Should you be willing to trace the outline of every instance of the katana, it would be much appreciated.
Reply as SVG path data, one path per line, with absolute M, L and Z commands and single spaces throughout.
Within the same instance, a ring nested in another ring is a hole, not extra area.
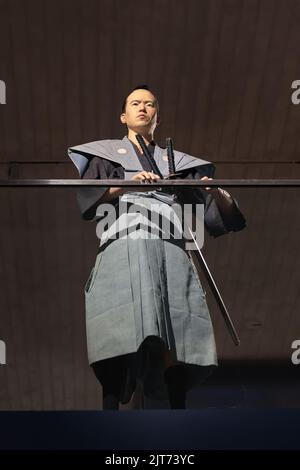
M 188 250 L 189 254 L 193 261 L 198 273 L 201 266 L 212 292 L 219 307 L 224 320 L 230 335 L 235 345 L 238 346 L 240 345 L 240 340 L 228 311 L 223 300 L 212 275 L 210 271 L 202 253 L 194 235 L 189 226 L 188 229 L 189 233 L 198 251 L 192 250 Z
M 188 226 L 189 233 L 197 249 L 198 250 L 187 250 L 194 263 L 199 276 L 199 267 L 201 267 L 203 271 L 214 296 L 222 315 L 231 337 L 236 346 L 240 345 L 240 341 L 233 323 L 223 300 L 208 266 L 203 256 L 199 246 L 193 234 L 192 230 Z M 136 137 L 151 168 L 158 176 L 163 177 L 141 135 L 137 135 Z M 168 157 L 169 177 L 174 176 L 176 170 L 173 146 L 172 140 L 168 138 L 166 144 Z
M 169 174 L 175 174 L 176 170 L 175 165 L 174 152 L 173 147 L 173 143 L 171 138 L 167 138 L 166 140 L 167 154 L 168 158 L 168 162 Z
M 136 137 L 137 140 L 140 145 L 147 160 L 152 169 L 153 172 L 163 179 L 163 176 L 160 171 L 157 165 L 148 148 L 145 143 L 143 138 L 141 135 L 137 134 Z
M 204 273 L 212 292 L 217 303 L 220 309 L 221 313 L 226 325 L 230 335 L 235 345 L 239 347 L 240 341 L 237 333 L 228 311 L 223 300 L 212 275 L 202 253 L 200 248 L 192 231 L 190 227 L 187 227 L 189 233 L 197 249 L 198 250 L 187 250 L 194 263 L 199 276 L 200 266 Z M 169 173 L 175 173 L 176 169 L 175 164 L 174 154 L 172 141 L 169 137 L 167 140 L 167 148 L 169 167 Z

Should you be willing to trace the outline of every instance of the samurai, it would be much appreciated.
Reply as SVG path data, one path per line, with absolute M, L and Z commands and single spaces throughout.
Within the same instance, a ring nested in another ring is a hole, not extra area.
M 162 236 L 159 226 L 155 237 L 149 236 L 150 216 L 159 205 L 161 217 L 174 221 L 173 207 L 175 202 L 199 204 L 203 207 L 205 229 L 209 235 L 216 237 L 241 230 L 246 226 L 245 219 L 239 208 L 237 201 L 226 191 L 219 188 L 183 188 L 179 193 L 170 187 L 151 187 L 152 182 L 169 176 L 171 170 L 166 148 L 161 147 L 154 141 L 154 133 L 160 119 L 158 99 L 146 85 L 139 85 L 126 96 L 122 106 L 120 120 L 127 129 L 126 136 L 121 139 L 95 141 L 70 147 L 68 153 L 82 179 L 112 179 L 131 180 L 141 184 L 136 187 L 83 187 L 78 190 L 77 196 L 82 219 L 99 224 L 104 216 L 103 207 L 112 207 L 118 219 L 102 230 L 98 249 L 93 267 L 84 287 L 88 360 L 102 386 L 103 398 L 103 410 L 119 409 L 119 404 L 129 403 L 138 384 L 142 386 L 144 395 L 158 400 L 168 399 L 171 409 L 185 409 L 187 392 L 192 388 L 204 382 L 218 364 L 214 333 L 205 293 L 196 267 L 186 248 L 184 237 Z M 214 178 L 215 166 L 212 162 L 173 150 L 175 178 L 207 180 Z M 126 207 L 144 209 L 125 212 L 119 209 L 126 203 Z M 154 166 L 150 164 L 147 154 L 151 156 Z M 144 214 L 150 214 L 148 221 Z

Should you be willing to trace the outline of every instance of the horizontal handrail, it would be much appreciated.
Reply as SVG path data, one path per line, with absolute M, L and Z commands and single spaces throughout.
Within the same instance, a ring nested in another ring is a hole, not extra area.
M 7 179 L 3 180 L 0 180 L 0 187 L 49 187 L 81 187 L 85 186 L 90 187 L 138 187 L 147 185 L 154 188 L 159 187 L 246 187 L 300 187 L 300 179 L 224 179 L 202 180 L 185 179 L 169 180 L 160 180 L 155 182 L 147 183 L 129 180 L 109 179 L 83 179 L 85 180 L 77 179 Z

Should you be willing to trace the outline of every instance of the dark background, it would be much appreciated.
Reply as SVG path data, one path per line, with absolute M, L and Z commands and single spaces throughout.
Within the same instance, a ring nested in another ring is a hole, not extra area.
M 174 138 L 175 148 L 217 163 L 217 178 L 300 178 L 300 107 L 291 103 L 292 82 L 300 78 L 300 1 L 294 0 L 0 0 L 0 79 L 6 82 L 8 103 L 0 106 L 0 178 L 77 178 L 76 169 L 67 157 L 67 148 L 88 141 L 121 137 L 126 133 L 119 121 L 122 101 L 133 86 L 147 82 L 159 98 L 162 121 L 155 136 L 162 145 L 167 136 Z M 101 390 L 88 366 L 86 354 L 83 287 L 95 258 L 97 243 L 94 224 L 80 220 L 74 189 L 10 189 L 0 188 L 0 337 L 7 345 L 7 365 L 0 365 L 0 410 L 92 410 L 101 408 Z M 300 337 L 299 189 L 259 189 L 232 189 L 248 222 L 247 230 L 216 239 L 206 238 L 204 251 L 241 338 L 241 347 L 233 345 L 209 291 L 208 299 L 215 327 L 219 357 L 222 367 L 202 389 L 193 391 L 189 399 L 192 407 L 236 406 L 299 407 L 299 367 L 291 365 L 292 342 Z M 134 399 L 126 408 L 136 407 Z

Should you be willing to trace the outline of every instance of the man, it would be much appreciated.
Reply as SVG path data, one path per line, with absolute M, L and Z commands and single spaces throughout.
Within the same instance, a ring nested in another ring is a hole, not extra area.
M 89 361 L 103 387 L 103 409 L 117 409 L 120 401 L 124 403 L 129 401 L 138 381 L 143 384 L 144 394 L 155 398 L 168 397 L 171 408 L 185 408 L 186 391 L 204 380 L 217 364 L 216 349 L 212 325 L 203 290 L 196 269 L 186 251 L 184 241 L 170 236 L 168 239 L 147 237 L 149 226 L 138 210 L 133 214 L 129 212 L 125 214 L 118 214 L 120 225 L 113 224 L 102 233 L 99 252 L 85 288 L 87 337 Z M 136 138 L 137 133 L 142 136 L 162 176 L 168 175 L 168 163 L 165 150 L 159 147 L 153 140 L 154 131 L 159 122 L 159 106 L 156 96 L 145 86 L 138 86 L 125 98 L 120 118 L 122 123 L 127 126 L 127 136 L 120 140 L 110 140 L 98 141 L 70 148 L 69 155 L 83 178 L 120 178 L 146 183 L 137 188 L 80 188 L 78 198 L 83 219 L 103 221 L 102 206 L 109 203 L 118 210 L 125 201 L 130 207 L 138 205 L 150 214 L 154 212 L 153 207 L 158 204 L 165 218 L 172 218 L 172 206 L 179 198 L 171 190 L 150 189 L 151 182 L 160 180 L 160 176 L 153 171 Z M 211 235 L 216 236 L 243 229 L 245 223 L 234 199 L 224 190 L 207 188 L 182 191 L 181 202 L 196 202 L 205 205 L 205 227 Z M 209 162 L 175 151 L 175 165 L 180 179 L 211 179 L 215 166 Z M 129 229 L 135 236 L 123 233 L 119 226 Z

